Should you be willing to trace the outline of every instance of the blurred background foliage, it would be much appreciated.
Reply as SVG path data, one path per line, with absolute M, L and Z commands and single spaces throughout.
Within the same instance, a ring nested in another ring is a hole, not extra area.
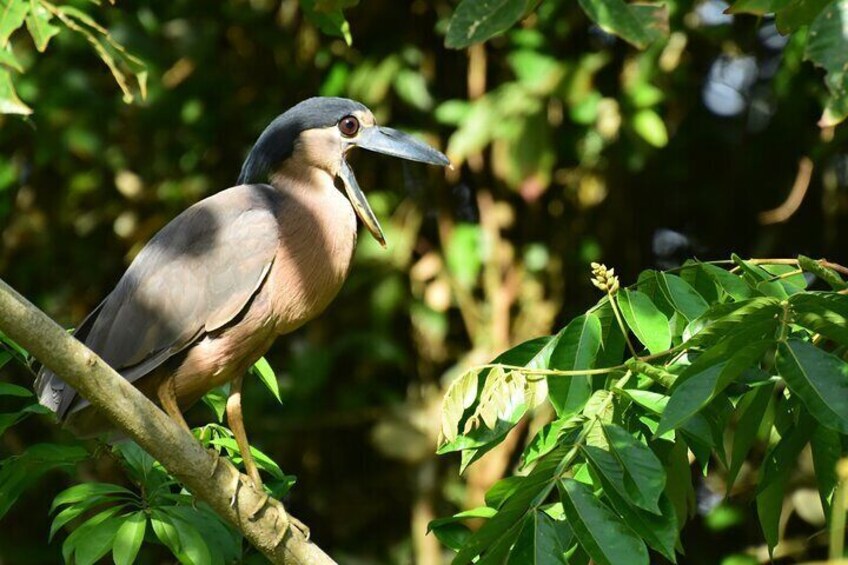
M 728 14 L 722 0 L 668 3 L 668 33 L 626 36 L 640 51 L 589 19 L 593 2 L 521 2 L 520 25 L 462 51 L 450 16 L 472 9 L 449 1 L 224 0 L 212 3 L 140 0 L 99 7 L 70 2 L 66 5 L 91 13 L 108 34 L 77 18 L 67 32 L 15 33 L 0 58 L 0 98 L 8 99 L 13 79 L 21 116 L 0 116 L 0 275 L 64 325 L 73 326 L 100 301 L 150 236 L 187 205 L 233 184 L 245 154 L 266 123 L 293 103 L 316 94 L 355 97 L 371 107 L 380 122 L 418 133 L 447 151 L 457 167 L 446 174 L 365 154 L 354 157 L 356 172 L 387 232 L 388 251 L 363 236 L 350 279 L 325 315 L 276 343 L 268 357 L 279 379 L 283 407 L 257 384 L 247 387 L 246 416 L 252 442 L 299 480 L 286 499 L 292 512 L 309 524 L 318 543 L 341 561 L 353 563 L 438 563 L 443 550 L 433 536 L 424 536 L 428 520 L 480 503 L 486 489 L 514 466 L 528 433 L 551 416 L 540 414 L 458 478 L 459 461 L 434 456 L 443 386 L 463 370 L 531 337 L 545 335 L 598 299 L 588 277 L 588 262 L 601 259 L 630 281 L 641 268 L 677 266 L 685 257 L 724 258 L 732 251 L 744 256 L 823 256 L 845 263 L 848 231 L 848 130 L 821 116 L 836 79 L 804 61 L 808 28 L 783 37 L 780 17 Z M 104 456 L 79 463 L 70 475 L 49 473 L 1 521 L 0 560 L 5 563 L 60 561 L 60 544 L 46 545 L 51 498 L 77 480 L 127 481 L 113 459 Z M 721 484 L 701 483 L 698 519 L 683 532 L 687 563 L 711 563 L 763 543 L 745 493 L 723 504 Z M 19 453 L 32 443 L 68 438 L 47 419 L 30 418 L 0 436 L 0 458 Z M 807 510 L 815 492 L 802 470 L 792 481 L 790 532 L 801 544 L 823 519 Z M 194 425 L 212 420 L 213 413 L 200 404 L 187 415 Z M 29 387 L 31 377 L 7 366 L 5 380 Z M 750 3 L 747 11 L 769 12 L 770 2 Z M 105 66 L 92 38 L 115 62 Z M 163 554 L 142 553 L 146 563 L 169 558 Z

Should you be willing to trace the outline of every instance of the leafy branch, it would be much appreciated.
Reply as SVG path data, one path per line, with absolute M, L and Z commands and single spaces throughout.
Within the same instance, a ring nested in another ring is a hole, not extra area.
M 254 490 L 251 481 L 226 460 L 213 457 L 201 445 L 98 357 L 6 284 L 0 280 L 0 331 L 20 345 L 77 390 L 111 421 L 119 430 L 131 438 L 165 468 L 174 477 L 217 514 L 236 528 L 271 561 L 277 563 L 333 563 L 331 559 L 305 537 L 304 533 L 292 526 L 292 520 L 280 502 Z
M 763 534 L 771 552 L 780 539 L 780 510 L 789 474 L 803 446 L 811 444 L 821 501 L 833 527 L 844 519 L 844 505 L 839 503 L 837 461 L 846 454 L 848 423 L 848 301 L 842 265 L 805 258 L 744 260 L 734 255 L 730 262 L 689 262 L 673 272 L 644 271 L 635 285 L 620 289 L 612 270 L 593 264 L 593 283 L 608 295 L 555 335 L 522 344 L 490 363 L 468 371 L 450 387 L 445 397 L 440 453 L 461 452 L 463 470 L 503 440 L 513 426 L 541 402 L 544 389 L 556 416 L 527 442 L 521 466 L 532 471 L 498 482 L 486 496 L 487 505 L 432 522 L 431 528 L 442 541 L 459 551 L 454 562 L 517 560 L 542 544 L 561 560 L 606 563 L 648 563 L 648 547 L 674 562 L 679 533 L 693 511 L 694 493 L 686 453 L 692 451 L 704 475 L 714 463 L 725 473 L 729 493 L 754 442 L 772 440 L 762 467 L 756 499 Z M 472 534 L 461 522 L 471 516 L 488 518 L 484 526 Z M 736 422 L 731 453 L 725 451 L 725 435 L 731 422 Z M 808 290 L 811 274 L 832 290 Z M 767 412 L 774 416 L 763 436 L 757 433 Z M 514 386 L 495 386 L 506 374 Z

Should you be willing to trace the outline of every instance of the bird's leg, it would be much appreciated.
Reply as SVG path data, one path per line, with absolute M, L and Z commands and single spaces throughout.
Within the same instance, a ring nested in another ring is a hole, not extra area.
M 241 394 L 243 379 L 243 375 L 237 377 L 232 381 L 229 395 L 226 406 L 227 416 L 228 423 L 237 443 L 247 472 L 253 482 L 254 486 L 259 493 L 264 493 L 263 484 L 256 465 L 251 453 L 244 426 L 241 404 Z
M 175 388 L 174 379 L 166 376 L 158 385 L 157 396 L 164 411 L 183 428 L 191 434 L 191 429 L 188 425 L 180 409 L 177 401 Z

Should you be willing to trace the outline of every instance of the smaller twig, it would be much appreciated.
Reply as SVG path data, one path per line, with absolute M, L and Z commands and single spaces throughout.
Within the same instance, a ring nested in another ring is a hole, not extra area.
M 789 194 L 783 203 L 776 208 L 759 213 L 758 218 L 761 224 L 766 225 L 785 222 L 799 209 L 807 192 L 810 182 L 813 168 L 813 164 L 810 158 L 805 156 L 800 159 L 797 175 Z

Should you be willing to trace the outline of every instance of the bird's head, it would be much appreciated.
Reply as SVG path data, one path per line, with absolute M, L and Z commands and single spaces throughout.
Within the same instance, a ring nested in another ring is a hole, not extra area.
M 361 103 L 344 98 L 316 97 L 301 102 L 276 118 L 262 133 L 244 163 L 239 180 L 240 184 L 265 183 L 281 171 L 295 174 L 317 168 L 341 180 L 353 208 L 372 235 L 384 246 L 385 241 L 382 229 L 345 158 L 348 151 L 356 147 L 413 161 L 449 167 L 450 163 L 445 155 L 413 137 L 397 130 L 377 125 L 371 111 Z

